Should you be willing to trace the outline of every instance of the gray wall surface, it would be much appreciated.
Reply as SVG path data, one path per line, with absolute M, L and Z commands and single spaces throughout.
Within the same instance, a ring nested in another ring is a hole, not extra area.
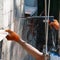
M 8 13 L 7 15 L 4 15 L 4 20 L 6 22 L 7 21 L 7 25 L 8 25 L 8 23 L 11 23 L 13 21 L 14 22 L 14 26 L 13 29 L 17 33 L 27 42 L 27 31 L 28 31 L 28 28 L 26 27 L 26 20 L 22 19 L 18 17 L 21 17 L 24 16 L 24 0 L 4 0 L 4 7 L 3 8 L 4 8 L 4 13 L 10 11 L 12 9 L 12 6 L 13 6 L 13 12 L 12 13 L 13 13 L 13 19 L 11 19 L 11 17 L 12 15 L 10 15 L 10 13 Z M 32 57 L 27 53 L 28 52 L 23 49 L 21 46 L 15 42 L 8 41 L 5 39 L 3 40 L 3 47 L 2 47 L 2 60 L 33 60 L 35 58 Z M 12 3 L 12 1 L 13 1 L 13 4 L 11 4 L 11 7 L 9 2 L 11 2 Z M 33 3 L 35 3 L 34 1 Z M 6 26 L 6 24 L 4 26 Z M 24 27 L 26 27 L 25 29 Z M 5 5 L 7 5 L 5 6 Z M 8 11 L 7 10 L 8 9 Z M 10 21 L 10 20 L 12 20 Z M 11 26 L 10 27 L 11 28 Z M 32 40 L 32 38 L 31 39 Z M 28 0 L 27 0 L 28 1 Z M 32 4 L 32 3 L 31 3 Z M 6 8 L 5 8 L 6 7 Z M 9 27 L 8 27 L 9 28 Z M 27 29 L 27 30 L 26 30 Z M 32 43 L 33 43 L 33 42 Z
M 2 18 L 3 14 L 2 16 L 3 10 L 3 0 L 0 0 L 0 27 L 1 29 L 3 22 L 2 24 L 3 20 L 3 16 Z

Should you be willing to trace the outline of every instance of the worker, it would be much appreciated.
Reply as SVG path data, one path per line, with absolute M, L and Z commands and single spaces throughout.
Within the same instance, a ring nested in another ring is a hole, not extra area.
M 37 31 L 36 40 L 35 40 L 36 41 L 36 47 L 39 51 L 43 52 L 43 49 L 46 43 L 45 41 L 46 41 L 46 36 L 45 35 L 47 34 L 45 32 L 47 32 L 46 30 L 47 30 L 47 29 L 45 30 L 45 28 L 47 28 L 47 26 L 45 26 L 45 20 L 36 20 L 36 22 L 37 24 L 36 25 L 39 25 L 37 26 L 36 31 Z M 50 51 L 53 45 L 53 42 L 52 41 L 53 41 L 53 38 L 52 38 L 52 32 L 54 33 L 54 36 L 55 38 L 54 39 L 56 39 L 56 47 L 57 47 L 57 43 L 58 41 L 57 41 L 57 35 L 56 35 L 58 31 L 59 28 L 59 23 L 58 23 L 58 20 L 56 19 L 53 20 L 53 18 L 50 18 L 51 20 L 46 21 L 49 22 L 49 26 L 48 26 L 48 41 L 47 42 L 48 42 L 48 51 Z M 54 32 L 53 32 L 54 29 Z M 55 35 L 56 35 L 56 38 Z M 55 33 L 54 33 L 55 32 Z
M 52 27 L 56 30 L 60 29 L 59 28 L 59 24 L 57 20 L 58 19 L 54 19 L 54 21 L 52 22 L 49 21 L 49 24 L 52 29 Z
M 39 51 L 35 48 L 29 44 L 27 43 L 23 40 L 22 39 L 16 32 L 10 30 L 6 30 L 6 32 L 10 33 L 6 36 L 7 40 L 15 41 L 16 42 L 20 45 L 30 54 L 34 57 L 37 59 L 35 60 L 45 60 L 44 54 L 43 53 Z M 54 22 L 52 22 L 48 25 L 53 26 L 57 31 L 59 28 L 59 24 L 57 20 L 54 20 Z

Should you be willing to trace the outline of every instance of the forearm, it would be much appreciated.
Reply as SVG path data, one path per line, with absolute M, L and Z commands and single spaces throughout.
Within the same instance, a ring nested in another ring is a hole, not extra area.
M 44 58 L 43 53 L 42 53 L 35 48 L 31 46 L 31 45 L 27 43 L 23 40 L 21 40 L 23 39 L 19 40 L 18 44 L 19 43 L 26 51 L 37 59 L 38 58 L 40 58 L 42 60 L 42 58 Z M 43 59 L 43 60 L 44 60 L 45 59 Z

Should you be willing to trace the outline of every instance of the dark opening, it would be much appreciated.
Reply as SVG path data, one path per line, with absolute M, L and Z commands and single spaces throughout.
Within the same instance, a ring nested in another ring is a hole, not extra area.
M 43 47 L 43 46 L 45 43 L 45 31 L 44 27 L 45 27 L 44 23 L 39 20 L 38 20 L 37 24 L 39 24 L 38 28 L 37 29 L 37 34 L 36 47 L 38 50 L 42 51 Z M 51 0 L 51 1 L 50 5 L 51 3 L 50 11 L 50 16 L 54 16 L 54 19 L 57 19 L 58 21 L 59 17 L 59 0 Z M 44 1 L 46 0 L 38 0 L 38 15 L 39 15 L 43 12 L 45 8 L 44 9 L 45 5 L 44 7 Z M 49 26 L 49 34 L 48 41 L 49 39 L 48 43 L 49 41 L 49 46 L 52 46 L 51 41 L 51 31 Z M 57 33 L 56 38 L 57 42 L 56 40 L 56 46 L 58 43 L 58 32 L 56 30 L 56 35 Z M 41 14 L 44 15 L 44 14 L 45 13 Z

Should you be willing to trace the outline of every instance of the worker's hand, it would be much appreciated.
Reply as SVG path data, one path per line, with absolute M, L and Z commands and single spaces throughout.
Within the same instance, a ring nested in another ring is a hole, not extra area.
M 54 21 L 49 23 L 50 27 L 53 27 L 57 30 L 59 30 L 59 24 L 57 20 L 55 18 Z
M 8 34 L 7 37 L 6 35 L 7 40 L 11 40 L 17 42 L 19 42 L 20 38 L 18 34 L 10 30 L 4 30 L 9 33 Z

